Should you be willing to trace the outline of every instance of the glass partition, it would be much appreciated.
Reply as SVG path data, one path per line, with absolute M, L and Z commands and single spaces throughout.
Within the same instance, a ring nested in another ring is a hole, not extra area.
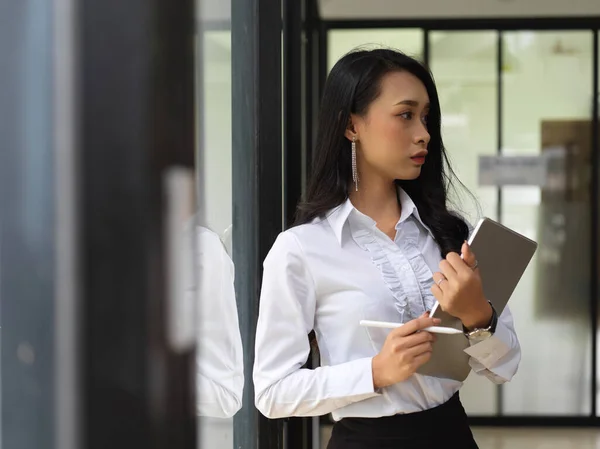
M 198 54 L 201 58 L 197 75 L 198 106 L 199 116 L 197 131 L 200 151 L 196 166 L 196 180 L 199 199 L 199 209 L 194 221 L 195 259 L 189 259 L 194 267 L 199 288 L 194 298 L 197 308 L 197 382 L 199 433 L 198 447 L 204 449 L 229 449 L 234 447 L 234 416 L 241 410 L 244 382 L 243 350 L 234 285 L 235 270 L 232 258 L 232 210 L 233 206 L 232 187 L 232 68 L 230 14 L 230 1 L 219 3 L 210 1 L 202 3 Z
M 515 318 L 523 354 L 518 376 L 503 387 L 503 413 L 509 415 L 589 415 L 591 411 L 590 370 L 591 341 L 590 306 L 591 215 L 590 190 L 591 160 L 591 107 L 593 99 L 592 68 L 592 31 L 571 31 L 545 32 L 520 31 L 502 33 L 502 155 L 508 157 L 532 156 L 547 169 L 545 178 L 528 180 L 520 185 L 505 186 L 502 190 L 501 217 L 503 224 L 537 241 L 540 248 L 509 302 Z
M 478 180 L 478 161 L 480 156 L 488 156 L 497 154 L 498 113 L 498 82 L 497 65 L 498 33 L 494 31 L 440 31 L 429 33 L 430 59 L 429 64 L 437 84 L 442 113 L 442 130 L 444 143 L 456 174 L 467 189 L 477 197 L 479 203 L 472 201 L 469 195 L 458 187 L 451 195 L 455 207 L 467 217 L 472 225 L 476 224 L 480 214 L 495 219 L 497 214 L 497 188 L 490 186 L 480 186 Z M 471 373 L 461 393 L 461 397 L 467 412 L 473 415 L 494 415 L 497 409 L 496 386 L 483 377 Z
M 598 179 L 596 149 L 598 130 L 593 129 L 593 111 L 598 111 L 598 80 L 593 80 L 599 71 L 593 30 L 539 31 L 453 30 L 423 30 L 416 28 L 397 29 L 333 29 L 328 32 L 328 64 L 329 70 L 339 57 L 355 47 L 391 46 L 422 58 L 426 54 L 439 91 L 442 110 L 442 129 L 444 141 L 454 168 L 462 182 L 477 198 L 480 208 L 459 190 L 451 199 L 473 224 L 482 215 L 490 217 L 539 242 L 539 249 L 510 301 L 523 351 L 519 372 L 512 382 L 499 387 L 478 376 L 470 376 L 460 395 L 470 416 L 588 417 L 592 410 L 592 342 L 594 337 L 590 315 L 593 283 L 592 262 L 598 249 L 591 246 L 597 232 L 598 186 L 593 189 L 591 182 Z M 486 159 L 499 157 L 536 166 L 534 170 L 525 170 L 520 181 L 503 182 L 501 172 L 494 174 L 495 180 L 488 179 L 481 170 Z M 427 52 L 422 46 L 427 39 Z

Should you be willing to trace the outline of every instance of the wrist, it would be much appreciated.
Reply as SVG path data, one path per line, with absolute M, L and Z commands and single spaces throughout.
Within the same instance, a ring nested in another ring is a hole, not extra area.
M 490 303 L 486 299 L 485 302 L 470 314 L 461 319 L 464 327 L 469 331 L 475 329 L 485 328 L 489 326 L 492 320 L 493 316 L 493 309 Z
M 379 356 L 377 355 L 373 357 L 372 362 L 372 373 L 373 385 L 374 391 L 376 391 L 380 388 L 382 388 L 382 382 L 379 375 L 380 371 L 379 366 Z

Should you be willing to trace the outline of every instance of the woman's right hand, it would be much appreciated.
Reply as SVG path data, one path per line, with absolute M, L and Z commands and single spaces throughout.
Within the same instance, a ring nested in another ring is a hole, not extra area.
M 432 345 L 436 338 L 432 333 L 419 330 L 440 324 L 441 320 L 428 317 L 428 312 L 416 319 L 406 323 L 389 334 L 380 353 L 373 358 L 372 363 L 373 381 L 375 389 L 381 388 L 404 381 L 414 374 L 416 370 L 430 359 L 432 351 Z

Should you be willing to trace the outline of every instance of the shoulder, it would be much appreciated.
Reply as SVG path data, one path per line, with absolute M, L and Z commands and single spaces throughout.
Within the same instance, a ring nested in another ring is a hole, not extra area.
M 319 218 L 309 223 L 292 227 L 280 233 L 277 237 L 269 253 L 269 257 L 287 254 L 296 254 L 304 257 L 306 252 L 312 252 L 314 247 L 318 247 L 334 236 L 327 220 Z
M 316 238 L 328 235 L 331 231 L 331 227 L 328 222 L 327 218 L 317 218 L 309 223 L 290 228 L 284 232 L 294 236 L 300 243 L 308 243 Z

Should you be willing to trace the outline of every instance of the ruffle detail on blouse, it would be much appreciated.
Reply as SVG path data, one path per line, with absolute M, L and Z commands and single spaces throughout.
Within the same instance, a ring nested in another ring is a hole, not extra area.
M 400 245 L 405 254 L 406 254 L 414 274 L 418 280 L 420 296 L 423 304 L 423 310 L 416 316 L 420 316 L 424 312 L 432 309 L 436 300 L 431 290 L 434 281 L 432 272 L 425 260 L 418 246 L 418 239 L 421 232 L 417 224 L 413 219 L 405 222 L 401 225 L 400 232 L 400 241 L 396 243 Z
M 432 273 L 418 248 L 418 239 L 420 232 L 416 223 L 410 219 L 399 225 L 398 231 L 400 235 L 396 244 L 383 245 L 383 236 L 377 237 L 374 230 L 361 228 L 352 230 L 352 236 L 358 245 L 369 252 L 373 263 L 379 270 L 385 283 L 395 299 L 395 308 L 399 314 L 400 322 L 404 323 L 416 318 L 434 306 L 435 299 L 430 289 L 433 284 Z

